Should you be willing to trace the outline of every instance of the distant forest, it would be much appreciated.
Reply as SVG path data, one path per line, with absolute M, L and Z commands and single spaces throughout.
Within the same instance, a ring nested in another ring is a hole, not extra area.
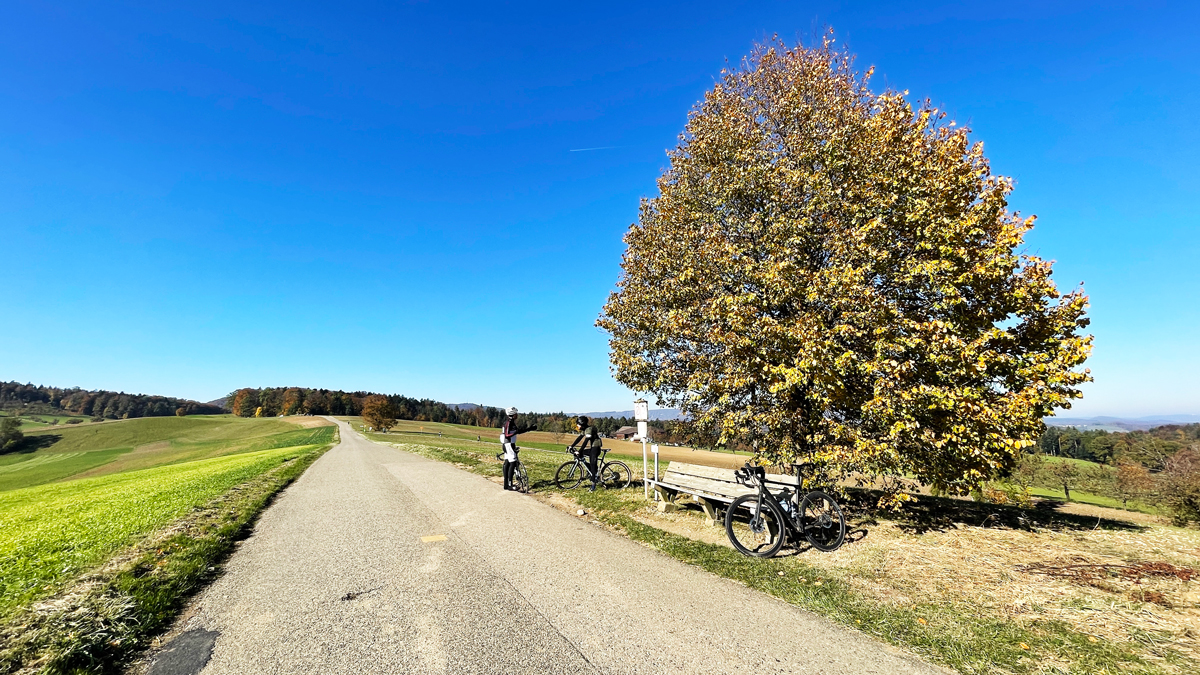
M 1068 427 L 1048 427 L 1041 437 L 1038 444 L 1043 455 L 1070 457 L 1105 464 L 1116 464 L 1122 462 L 1135 462 L 1154 470 L 1162 469 L 1168 460 L 1181 450 L 1200 444 L 1200 424 L 1166 425 L 1142 431 L 1112 432 L 1097 430 L 1082 431 Z
M 14 382 L 0 383 L 0 409 L 20 410 L 20 414 L 58 414 L 88 416 L 94 419 L 121 419 L 188 414 L 221 414 L 227 411 L 219 407 L 186 399 L 100 390 L 92 391 L 75 388 L 67 389 Z
M 304 414 L 353 416 L 360 414 L 363 400 L 375 393 L 362 391 L 353 392 L 291 387 L 287 388 L 240 389 L 228 395 L 225 400 L 227 408 L 235 414 L 244 417 Z M 503 409 L 491 406 L 455 407 L 433 400 L 381 394 L 386 397 L 400 420 L 440 422 L 482 427 L 500 427 L 504 417 Z M 554 432 L 574 432 L 574 416 L 559 412 L 555 413 L 521 413 L 517 419 L 520 425 L 536 425 L 539 430 Z M 636 423 L 630 418 L 595 418 L 593 423 L 601 434 L 610 434 L 623 426 L 631 426 Z M 671 443 L 675 424 L 670 421 L 655 421 L 650 423 L 655 439 Z

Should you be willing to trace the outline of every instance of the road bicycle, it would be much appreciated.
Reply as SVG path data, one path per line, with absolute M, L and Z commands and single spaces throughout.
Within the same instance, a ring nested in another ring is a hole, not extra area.
M 833 497 L 820 490 L 809 491 L 797 502 L 799 487 L 792 493 L 790 484 L 769 480 L 763 467 L 755 467 L 748 464 L 734 473 L 738 483 L 757 488 L 756 493 L 739 496 L 730 504 L 725 517 L 725 529 L 734 548 L 745 555 L 764 558 L 776 555 L 791 534 L 798 542 L 802 537 L 817 550 L 825 552 L 836 550 L 843 543 L 846 527 L 844 515 Z M 767 488 L 767 483 L 784 487 L 777 496 Z M 811 465 L 793 464 L 798 478 L 803 470 Z
M 628 465 L 620 461 L 609 461 L 605 460 L 608 450 L 603 448 L 597 462 L 597 466 L 600 479 L 598 484 L 607 489 L 622 489 L 628 487 L 632 481 L 632 472 Z M 573 459 L 562 464 L 557 470 L 555 476 L 555 484 L 561 489 L 572 489 L 579 486 L 585 479 L 591 482 L 593 475 L 582 453 L 572 451 Z
M 528 475 L 523 463 L 519 461 L 519 454 L 512 472 L 511 485 L 513 489 L 521 493 L 528 493 L 530 486 Z M 495 456 L 502 461 L 505 453 L 499 453 Z

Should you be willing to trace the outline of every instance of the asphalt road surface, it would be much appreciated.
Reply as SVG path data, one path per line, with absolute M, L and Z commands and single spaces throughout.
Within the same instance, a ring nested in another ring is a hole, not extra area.
M 770 597 L 689 566 L 471 473 L 370 442 L 341 422 L 341 443 L 323 456 L 264 513 L 253 533 L 230 559 L 226 574 L 201 595 L 183 633 L 158 654 L 150 669 L 151 675 L 189 675 L 436 673 L 823 673 L 945 673 L 880 643 Z

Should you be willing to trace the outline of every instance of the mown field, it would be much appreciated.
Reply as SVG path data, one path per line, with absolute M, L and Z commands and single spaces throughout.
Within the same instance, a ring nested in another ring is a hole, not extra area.
M 106 475 L 192 461 L 225 455 L 284 447 L 328 443 L 332 431 L 301 428 L 280 419 L 246 419 L 229 416 L 195 416 L 191 417 L 156 417 L 74 426 L 45 428 L 29 432 L 23 446 L 17 450 L 0 456 L 0 491 L 24 488 L 56 481 Z
M 499 445 L 499 429 L 443 423 L 408 421 L 401 420 L 388 434 L 380 435 L 419 444 L 423 439 L 436 438 L 444 441 L 453 440 Z M 751 457 L 744 452 L 710 451 L 681 446 L 671 446 L 661 445 L 660 450 L 660 461 L 664 462 L 676 460 L 723 467 L 739 467 Z M 559 433 L 536 431 L 519 435 L 519 447 L 561 453 L 576 437 L 576 433 Z M 604 438 L 604 446 L 614 458 L 618 457 L 631 464 L 636 459 L 638 476 L 641 472 L 642 448 L 640 443 Z M 362 418 L 345 416 L 338 419 L 348 422 L 356 429 L 362 429 Z
M 53 426 L 86 423 L 91 419 L 87 416 L 58 414 L 30 414 L 21 416 L 20 431 L 26 432 L 53 427 Z M 12 411 L 0 411 L 0 417 L 11 416 Z
M 0 455 L 0 643 L 0 673 L 17 672 L 31 663 L 49 664 L 64 672 L 118 672 L 121 663 L 156 631 L 166 626 L 190 595 L 215 574 L 216 567 L 275 492 L 284 487 L 336 440 L 335 426 L 305 427 L 278 419 L 263 420 L 217 417 L 145 418 L 100 424 L 53 428 L 30 434 L 22 452 Z
M 136 537 L 151 532 L 246 480 L 310 450 L 315 446 L 300 446 L 246 453 L 10 491 L 0 493 L 0 569 L 6 571 L 0 581 L 0 616 L 47 593 L 131 542 Z
M 829 555 L 794 545 L 774 560 L 744 558 L 729 546 L 722 527 L 709 526 L 695 507 L 665 514 L 643 498 L 641 488 L 613 492 L 559 491 L 552 483 L 555 468 L 567 457 L 551 449 L 528 448 L 521 457 L 530 474 L 534 497 L 574 514 L 578 507 L 616 531 L 680 560 L 737 581 L 963 673 L 1159 674 L 1200 672 L 1200 530 L 1175 528 L 1142 514 L 1103 509 L 1101 517 L 1068 513 L 1052 502 L 1030 509 L 926 496 L 899 514 L 877 510 L 871 491 L 846 489 L 843 496 L 850 532 L 846 546 Z M 369 438 L 499 480 L 501 463 L 494 459 L 497 447 L 443 431 L 443 435 L 368 434 Z

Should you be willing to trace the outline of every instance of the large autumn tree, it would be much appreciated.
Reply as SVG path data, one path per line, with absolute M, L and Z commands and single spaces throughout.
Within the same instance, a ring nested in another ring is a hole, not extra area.
M 1006 208 L 1013 181 L 993 174 L 981 146 L 927 101 L 913 104 L 895 90 L 875 95 L 868 87 L 871 71 L 855 72 L 852 57 L 828 36 L 817 47 L 790 47 L 776 40 L 760 46 L 737 68 L 729 69 L 692 112 L 654 197 L 643 201 L 638 222 L 629 228 L 617 291 L 611 295 L 597 324 L 610 333 L 611 358 L 618 381 L 680 408 L 698 428 L 749 444 L 769 463 L 812 458 L 841 471 L 912 476 L 942 489 L 960 493 L 1005 468 L 1040 435 L 1043 417 L 1079 396 L 1091 343 L 1082 288 L 1061 296 L 1051 279 L 1051 262 L 1019 252 L 1033 221 Z
M 373 429 L 386 432 L 395 425 L 397 415 L 387 397 L 380 395 L 369 395 L 363 402 L 361 413 L 363 420 Z

